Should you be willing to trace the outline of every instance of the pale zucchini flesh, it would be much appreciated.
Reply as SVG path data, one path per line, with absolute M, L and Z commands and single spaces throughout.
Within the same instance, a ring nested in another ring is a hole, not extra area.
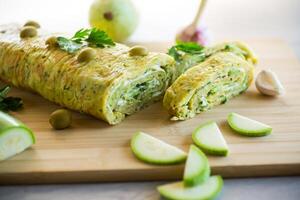
M 3 160 L 7 159 L 13 156 L 22 152 L 33 144 L 34 144 L 34 139 L 32 135 L 31 131 L 24 127 L 12 127 L 2 131 L 0 134 L 0 161 Z

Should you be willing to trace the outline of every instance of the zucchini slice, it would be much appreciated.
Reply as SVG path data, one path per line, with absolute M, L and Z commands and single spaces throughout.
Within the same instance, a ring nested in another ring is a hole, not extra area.
M 185 186 L 194 186 L 205 181 L 209 178 L 210 174 L 210 169 L 209 165 L 208 160 L 205 155 L 199 148 L 194 145 L 191 145 L 189 151 L 184 171 L 184 178 L 183 176 Z
M 270 126 L 254 120 L 238 114 L 236 113 L 230 113 L 227 120 L 229 125 L 233 130 L 242 135 L 253 137 L 265 136 L 266 135 L 270 134 L 272 131 L 272 127 L 270 127 Z
M 5 113 L 0 111 L 0 161 L 4 160 L 13 156 L 23 151 L 35 143 L 35 138 L 31 130 L 22 123 L 16 119 Z
M 200 184 L 193 187 L 185 187 L 183 182 L 176 182 L 160 186 L 157 188 L 160 194 L 164 197 L 168 199 L 177 200 L 201 200 L 214 199 L 220 192 L 223 186 L 223 181 L 221 176 L 211 176 L 208 180 Z
M 192 135 L 192 138 L 195 144 L 199 147 L 205 152 L 212 155 L 226 156 L 228 154 L 229 150 L 228 146 L 223 136 L 216 123 L 214 122 L 209 122 L 202 125 L 195 129 Z
M 131 140 L 131 148 L 135 156 L 139 159 L 145 162 L 153 164 L 157 164 L 161 165 L 166 164 L 174 164 L 184 162 L 186 159 L 186 153 L 180 149 L 176 147 L 166 143 L 154 137 L 142 132 L 139 132 L 135 134 Z

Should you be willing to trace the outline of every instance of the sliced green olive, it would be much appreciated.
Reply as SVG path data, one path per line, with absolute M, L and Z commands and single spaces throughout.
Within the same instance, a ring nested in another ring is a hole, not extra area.
M 82 50 L 81 51 L 78 56 L 77 58 L 78 62 L 88 62 L 92 60 L 96 57 L 96 51 L 94 49 L 87 47 L 89 48 L 86 48 Z
M 148 55 L 149 52 L 148 52 L 147 48 L 140 46 L 133 46 L 129 51 L 129 55 L 132 56 L 144 56 Z
M 68 110 L 64 109 L 59 109 L 51 113 L 49 121 L 51 125 L 54 129 L 64 129 L 70 126 L 72 121 L 72 116 L 70 112 Z
M 53 48 L 58 47 L 57 37 L 53 36 L 51 37 L 49 37 L 46 41 L 45 43 L 47 43 L 45 44 L 49 46 L 47 47 Z
M 31 38 L 37 36 L 37 29 L 34 27 L 30 26 L 26 26 L 22 28 L 20 32 L 20 37 L 23 38 Z
M 36 21 L 28 20 L 30 21 L 28 21 L 24 24 L 24 28 L 26 26 L 31 26 L 36 28 L 40 28 L 39 22 L 38 24 Z

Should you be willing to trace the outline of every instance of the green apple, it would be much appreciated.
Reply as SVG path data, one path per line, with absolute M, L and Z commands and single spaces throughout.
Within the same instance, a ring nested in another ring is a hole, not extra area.
M 214 199 L 219 194 L 222 189 L 223 185 L 223 180 L 221 176 L 211 176 L 204 182 L 193 187 L 187 187 L 185 186 L 183 181 L 177 182 L 172 183 L 160 186 L 157 188 L 160 194 L 164 197 L 168 199 L 177 200 L 203 200 Z
M 106 32 L 114 41 L 118 42 L 122 42 L 126 40 L 135 30 L 138 24 L 138 14 L 136 9 L 131 1 L 132 0 L 95 0 L 93 4 L 92 4 L 90 8 L 89 19 L 91 26 L 97 28 Z
M 159 165 L 168 164 L 174 164 L 184 162 L 186 159 L 186 153 L 180 149 L 176 147 L 166 143 L 148 134 L 142 132 L 138 132 L 132 137 L 131 142 L 131 148 L 135 156 L 139 159 L 145 162 L 153 164 L 161 164 Z
M 210 174 L 210 167 L 208 161 L 208 160 L 205 155 L 199 148 L 194 145 L 191 145 L 189 151 L 184 171 L 184 178 L 183 176 L 185 186 L 194 186 L 200 183 L 205 181 L 209 178 Z
M 35 143 L 35 138 L 31 130 L 22 123 L 16 119 L 9 115 L 5 113 L 0 111 L 0 161 L 11 157 L 23 151 Z
M 228 154 L 229 150 L 228 146 L 223 136 L 216 123 L 214 122 L 209 122 L 202 125 L 195 129 L 192 135 L 192 138 L 195 144 L 205 152 L 212 155 L 216 155 L 225 156 Z
M 270 127 L 270 126 L 254 120 L 238 114 L 236 113 L 230 113 L 228 116 L 227 120 L 230 127 L 238 133 L 242 135 L 253 137 L 269 135 L 272 131 L 272 127 Z

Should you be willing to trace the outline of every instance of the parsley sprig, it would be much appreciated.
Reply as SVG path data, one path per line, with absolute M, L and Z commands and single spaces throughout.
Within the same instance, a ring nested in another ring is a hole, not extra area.
M 70 53 L 73 53 L 85 46 L 90 46 L 94 47 L 103 48 L 107 46 L 114 46 L 115 44 L 111 38 L 103 31 L 93 28 L 91 29 L 81 29 L 74 34 L 75 35 L 70 38 L 62 37 L 57 37 L 57 41 L 59 46 L 61 49 Z
M 182 60 L 182 56 L 184 53 L 193 55 L 197 54 L 199 55 L 203 55 L 204 57 L 204 47 L 196 43 L 190 42 L 186 42 L 188 43 L 180 43 L 172 47 L 168 50 L 168 54 L 174 58 L 178 62 Z
M 23 106 L 23 102 L 21 98 L 17 97 L 7 97 L 7 95 L 10 89 L 10 86 L 6 86 L 0 89 L 0 110 L 3 111 L 15 111 L 19 109 Z

